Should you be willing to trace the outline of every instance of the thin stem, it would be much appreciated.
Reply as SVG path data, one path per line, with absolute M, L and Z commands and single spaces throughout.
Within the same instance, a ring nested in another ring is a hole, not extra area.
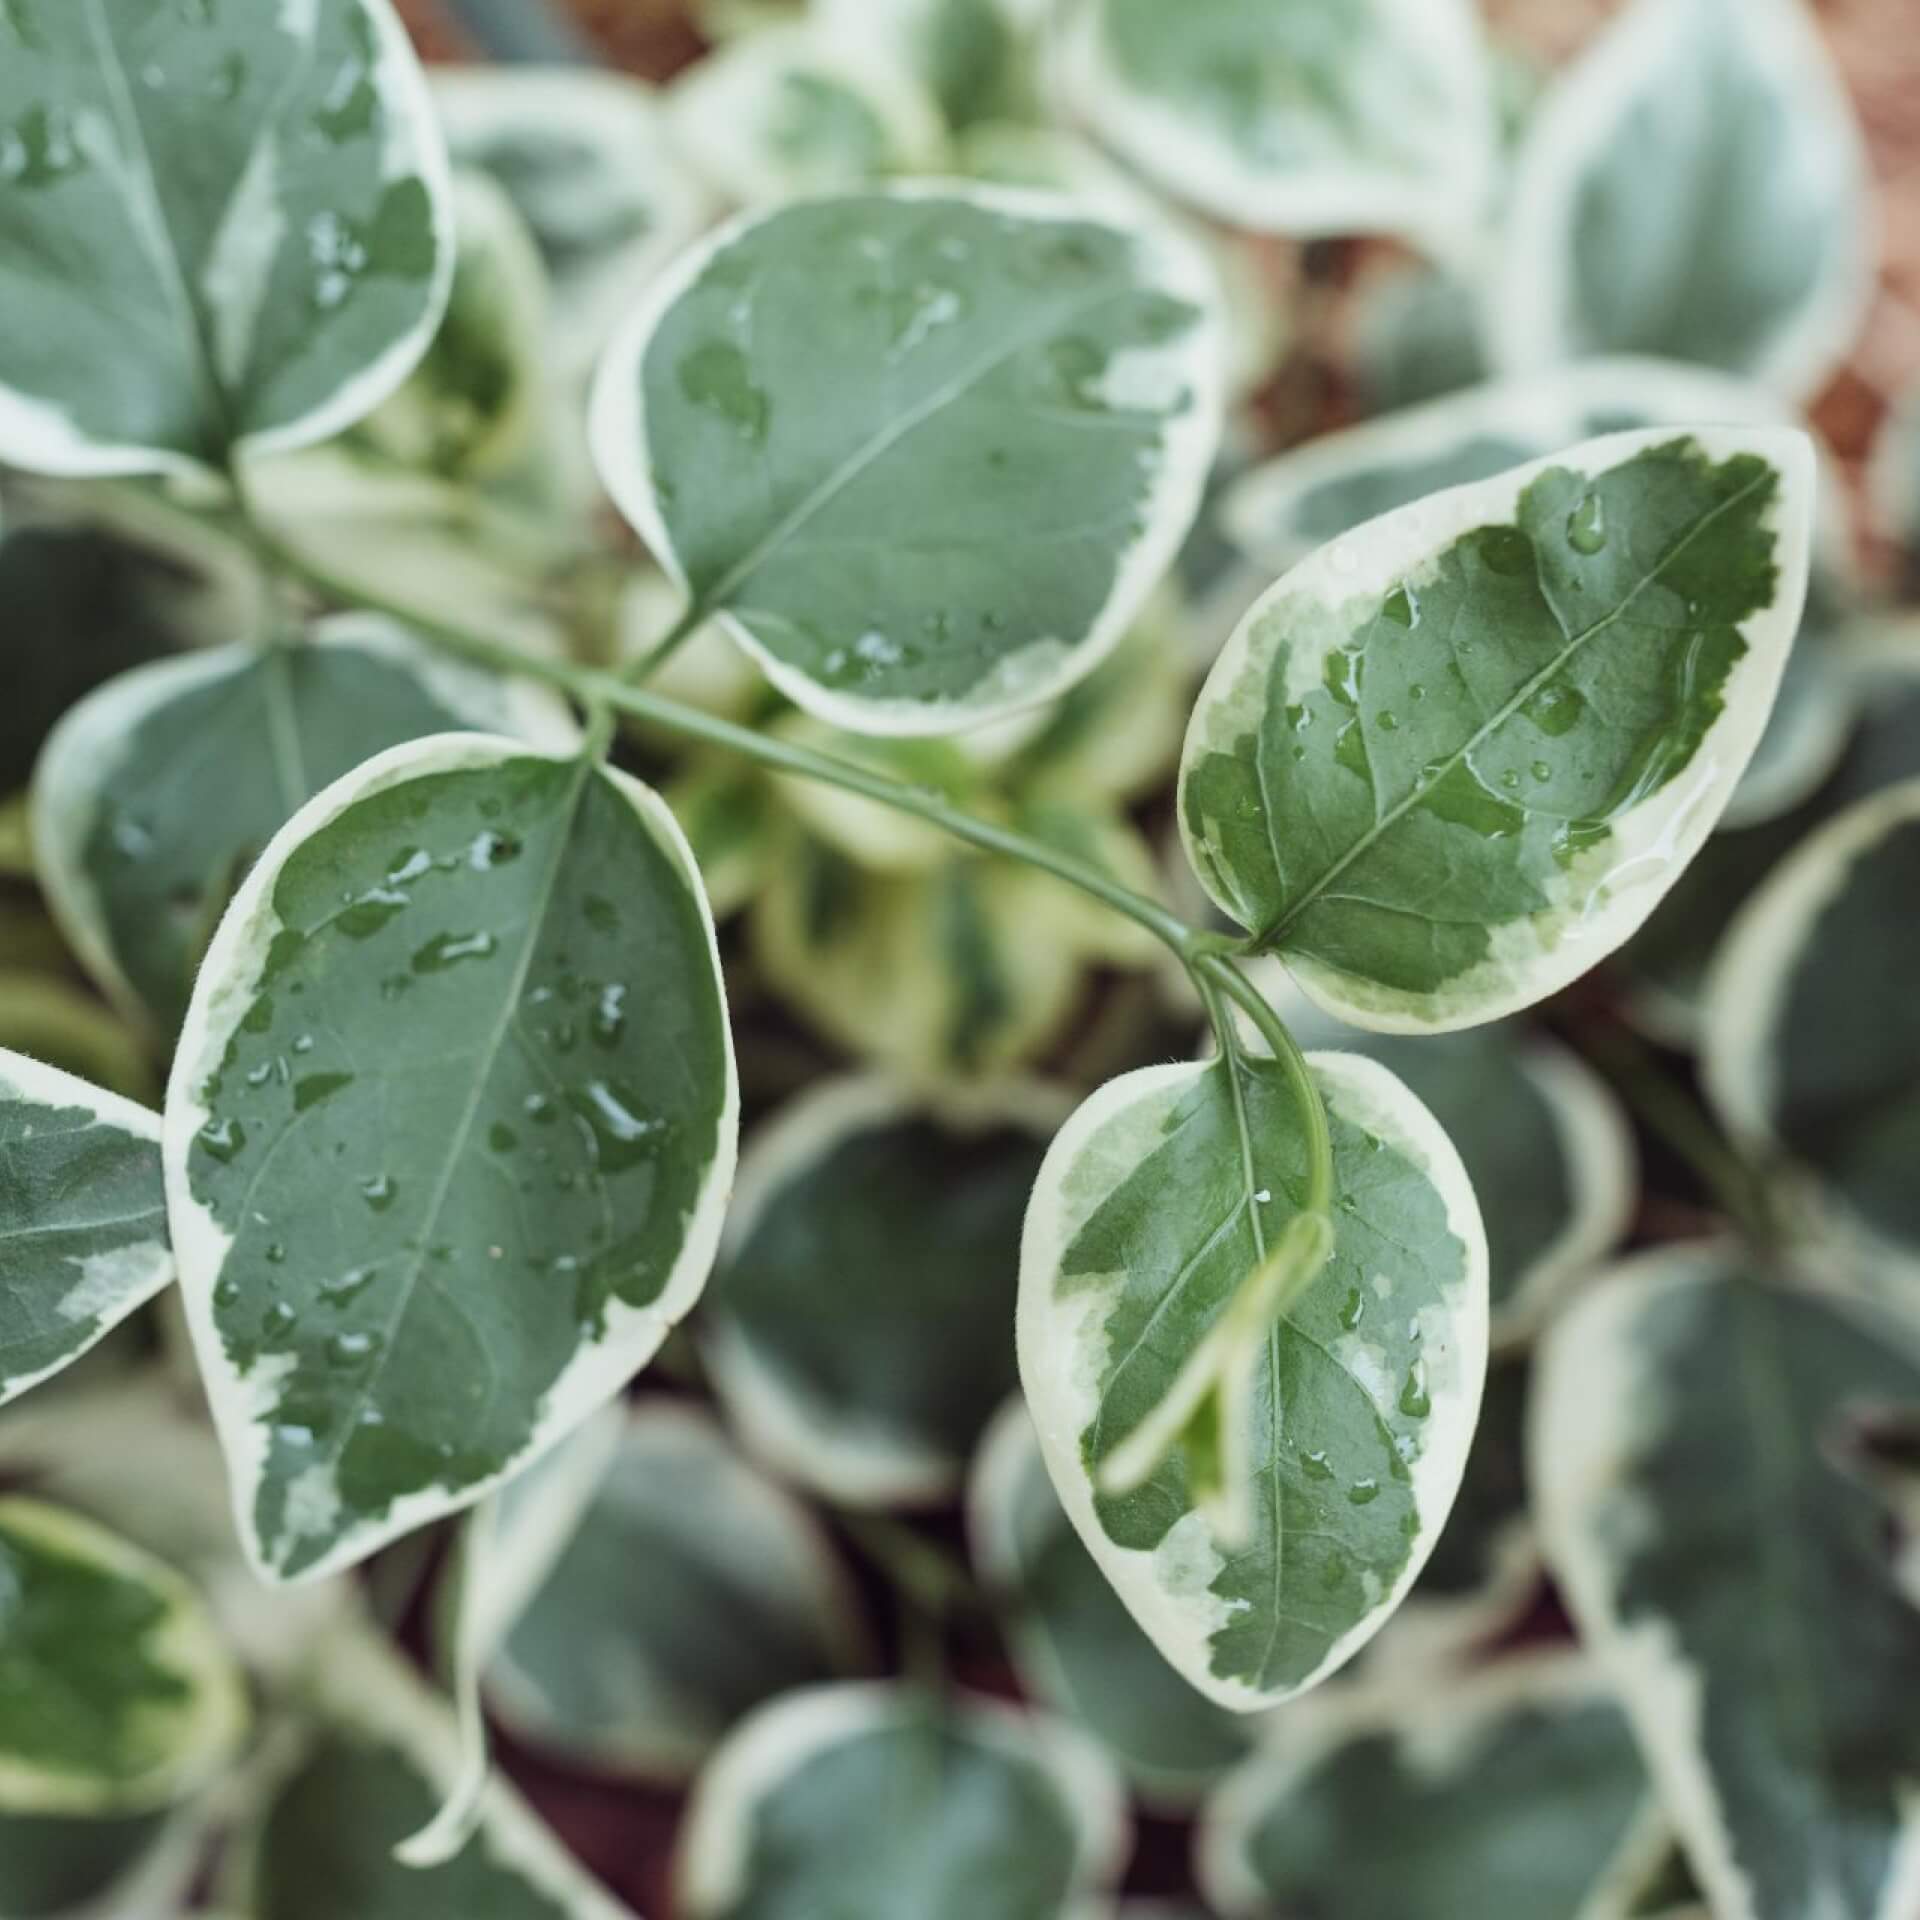
M 1325 1104 L 1303 1054 L 1284 1022 L 1228 956 L 1216 950 L 1202 950 L 1190 963 L 1226 1047 L 1231 1044 L 1219 1015 L 1219 995 L 1224 994 L 1245 1012 L 1287 1078 L 1307 1134 L 1308 1184 L 1304 1210 L 1310 1213 L 1329 1213 L 1335 1196 L 1330 1127 Z

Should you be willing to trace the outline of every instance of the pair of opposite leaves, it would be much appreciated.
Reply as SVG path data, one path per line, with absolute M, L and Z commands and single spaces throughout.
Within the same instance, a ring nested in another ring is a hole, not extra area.
M 179 1051 L 167 1126 L 172 1238 L 254 1553 L 281 1578 L 325 1573 L 497 1484 L 619 1387 L 700 1290 L 731 1176 L 738 1101 L 711 924 L 684 841 L 653 797 L 616 773 L 492 740 L 435 737 L 361 767 L 296 814 L 243 887 L 212 946 Z M 1764 722 L 1804 586 L 1808 476 L 1800 444 L 1778 435 L 1627 436 L 1398 514 L 1289 575 L 1235 636 L 1195 715 L 1182 780 L 1182 827 L 1208 890 L 1335 1008 L 1405 1031 L 1472 1024 L 1550 993 L 1627 935 L 1706 834 Z M 1042 201 L 899 191 L 798 207 L 726 231 L 665 280 L 609 356 L 594 426 L 608 483 L 703 607 L 724 617 L 787 692 L 830 719 L 882 730 L 941 730 L 1043 700 L 1089 669 L 1118 636 L 1186 528 L 1213 445 L 1219 359 L 1206 289 L 1181 252 Z M 1174 1456 L 1124 1499 L 1096 1497 L 1093 1468 L 1151 1412 L 1299 1200 L 1299 1123 L 1271 1061 L 1234 1056 L 1109 1087 L 1068 1127 L 1042 1175 L 1028 1240 L 1020 1341 L 1049 1459 L 1081 1529 L 1175 1663 L 1232 1704 L 1258 1704 L 1311 1683 L 1384 1618 L 1444 1518 L 1471 1430 L 1485 1340 L 1484 1239 L 1452 1149 L 1390 1075 L 1325 1058 L 1314 1069 L 1334 1113 L 1339 1232 L 1331 1268 L 1264 1346 L 1252 1464 L 1266 1495 L 1256 1549 L 1226 1562 Z M 274 141 L 283 206 L 196 207 L 165 169 L 169 67 L 134 109 L 157 168 L 117 237 L 87 223 L 130 164 L 120 100 L 90 101 L 100 67 L 78 43 L 30 49 L 11 85 L 40 86 L 76 132 L 26 218 L 79 223 L 86 259 L 34 338 L 0 328 L 0 438 L 20 461 L 65 471 L 167 466 L 308 442 L 378 397 L 430 334 L 445 267 L 438 153 L 410 117 L 417 75 L 382 8 L 338 4 L 305 23 L 358 117 L 300 98 L 246 136 Z M 161 357 L 99 384 L 63 312 L 150 274 L 202 353 L 189 382 Z M 285 56 L 286 22 L 168 40 L 164 60 Z M 114 1248 L 90 1249 L 71 1321 L 101 1330 L 126 1303 Z M 116 1121 L 77 1089 L 40 1090 L 81 1141 Z

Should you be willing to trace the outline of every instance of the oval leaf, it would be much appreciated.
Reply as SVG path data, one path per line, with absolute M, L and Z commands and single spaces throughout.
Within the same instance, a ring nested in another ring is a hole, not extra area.
M 453 264 L 445 157 L 411 48 L 386 0 L 302 0 L 302 4 L 159 10 L 76 4 L 9 6 L 0 19 L 0 455 L 32 470 L 117 474 L 226 465 L 237 452 L 313 445 L 363 416 L 401 380 L 428 344 L 446 300 Z
M 1050 1134 L 1066 1103 L 1031 1087 L 938 1110 L 884 1079 L 828 1082 L 796 1103 L 750 1145 L 705 1321 L 703 1348 L 714 1383 L 734 1421 L 765 1460 L 837 1503 L 861 1507 L 935 1503 L 957 1489 L 976 1440 L 1016 1380 L 1011 1325 L 1018 1281 L 1021 1219 Z
M 801 1920 L 828 1912 L 911 1914 L 918 1920 L 969 1920 L 989 1909 L 997 1920 L 1068 1920 L 1119 1875 L 1128 1836 L 1119 1786 L 1094 1750 L 1055 1724 L 1000 1706 L 971 1700 L 944 1708 L 931 1698 L 892 1686 L 841 1686 L 792 1695 L 757 1714 L 737 1733 L 702 1776 L 681 1835 L 676 1910 L 688 1920 Z
M 77 1360 L 142 1305 L 173 1283 L 174 1263 L 168 1239 L 157 1114 L 22 1055 L 0 1051 L 0 1305 L 5 1311 L 0 1338 L 0 1406 Z
M 1530 1459 L 1546 1548 L 1587 1644 L 1622 1698 L 1713 1911 L 1732 1920 L 1819 1913 L 1855 1920 L 1891 1920 L 1914 1904 L 1920 1721 L 1890 1705 L 1920 1697 L 1920 1615 L 1899 1583 L 1879 1495 L 1834 1448 L 1854 1411 L 1920 1405 L 1920 1368 L 1908 1332 L 1891 1321 L 1775 1285 L 1731 1246 L 1670 1249 L 1619 1270 L 1561 1322 L 1544 1345 Z
M 545 745 L 564 745 L 573 731 L 562 706 L 531 690 L 509 693 L 493 677 L 438 661 L 381 618 L 343 615 L 316 625 L 306 644 L 200 650 L 119 676 L 71 709 L 48 741 L 35 771 L 34 827 L 37 862 L 50 905 L 75 950 L 114 999 L 164 1036 L 178 1031 L 202 956 L 232 892 L 273 834 L 315 794 L 380 751 L 416 737 L 464 726 L 510 729 Z
M 202 968 L 170 1083 L 165 1140 L 170 1209 L 189 1322 L 234 1481 L 241 1530 L 264 1576 L 308 1579 L 347 1566 L 392 1538 L 472 1502 L 574 1427 L 648 1360 L 705 1284 L 734 1167 L 738 1089 L 712 925 L 685 842 L 657 797 L 624 775 L 479 736 L 440 736 L 396 749 L 336 783 L 287 823 L 238 893 Z
M 1244 1433 L 1223 1438 L 1250 1451 L 1255 1496 L 1246 1539 L 1225 1542 L 1195 1495 L 1201 1461 L 1184 1441 L 1133 1494 L 1100 1491 L 1101 1468 L 1158 1411 L 1193 1356 L 1299 1212 L 1307 1155 L 1294 1093 L 1274 1062 L 1238 1055 L 1209 1063 L 1146 1069 L 1109 1084 L 1077 1111 L 1048 1152 L 1024 1229 L 1018 1328 L 1021 1373 L 1049 1469 L 1071 1520 L 1128 1607 L 1179 1672 L 1209 1697 L 1241 1712 L 1278 1703 L 1316 1684 L 1359 1650 L 1399 1604 L 1435 1543 L 1463 1474 L 1487 1364 L 1487 1244 L 1464 1168 L 1436 1122 L 1385 1069 L 1352 1055 L 1318 1054 L 1310 1063 L 1332 1119 L 1337 1201 L 1332 1259 L 1259 1344 Z
M 969 1486 L 968 1531 L 975 1566 L 1004 1612 L 1009 1642 L 1024 1692 L 1087 1729 L 1104 1746 L 1138 1793 L 1155 1807 L 1175 1812 L 1190 1808 L 1214 1781 L 1248 1754 L 1258 1725 L 1205 1699 L 1171 1668 L 1123 1605 L 1069 1522 L 1049 1477 L 1026 1404 L 1016 1398 L 1002 1411 L 983 1442 Z
M 0 1808 L 13 1815 L 98 1817 L 162 1811 L 207 1784 L 232 1759 L 248 1720 L 244 1684 L 197 1595 L 165 1565 L 73 1513 L 12 1497 L 0 1502 L 0 1583 L 8 1598 L 0 1629 Z
M 452 1718 L 425 1694 L 406 1666 L 372 1639 L 356 1635 L 338 1640 L 315 1670 L 318 1731 L 266 1806 L 258 1829 L 244 1838 L 233 1874 L 232 1905 L 258 1920 L 491 1920 L 631 1920 L 629 1911 L 602 1891 L 506 1785 L 492 1783 L 482 1799 L 478 1830 L 452 1860 L 426 1868 L 411 1868 L 394 1859 L 395 1846 L 429 1817 L 459 1770 L 462 1741 Z
M 1847 1221 L 1920 1272 L 1920 1195 L 1913 1176 L 1920 1149 L 1920 1014 L 1914 1003 L 1911 941 L 1915 901 L 1920 898 L 1920 780 L 1891 787 L 1830 821 L 1774 872 L 1735 920 L 1708 980 L 1704 1044 L 1706 1079 L 1715 1104 L 1731 1131 L 1762 1152 L 1781 1151 L 1817 1175 Z
M 593 428 L 599 469 L 624 512 L 706 612 L 720 613 L 785 694 L 812 713 L 856 731 L 919 734 L 958 730 L 1052 698 L 1089 672 L 1118 642 L 1188 529 L 1217 439 L 1222 349 L 1205 265 L 1162 231 L 1131 236 L 1053 197 L 953 186 L 806 203 L 727 228 L 661 281 L 612 348 L 596 392 Z
M 1379 230 L 1455 239 L 1471 227 L 1492 184 L 1496 134 L 1487 61 L 1473 8 L 1459 0 L 1373 0 L 1331 8 L 1312 0 L 1203 0 L 1172 10 L 1157 0 L 1082 0 L 1064 28 L 1060 72 L 1067 100 L 1118 152 L 1162 185 L 1223 222 L 1302 238 Z
M 1844 356 L 1864 320 L 1875 282 L 1869 179 L 1860 131 L 1822 35 L 1799 0 L 1641 0 L 1570 71 L 1535 121 L 1520 152 L 1512 207 L 1488 307 L 1499 359 L 1516 372 L 1605 353 L 1652 353 L 1721 367 L 1757 379 L 1796 401 L 1812 396 Z
M 1397 511 L 1321 551 L 1286 576 L 1249 614 L 1214 668 L 1189 729 L 1181 780 L 1182 836 L 1207 892 L 1327 1010 L 1371 1029 L 1411 1032 L 1468 1027 L 1538 1001 L 1573 981 L 1637 929 L 1710 832 L 1761 737 L 1800 616 L 1808 578 L 1814 472 L 1810 445 L 1800 434 L 1725 429 L 1679 438 L 1625 433 Z
M 856 1671 L 868 1663 L 856 1595 L 817 1522 L 791 1496 L 740 1460 L 708 1416 L 662 1402 L 636 1412 L 576 1531 L 486 1670 L 487 1700 L 518 1739 L 575 1766 L 642 1783 L 684 1783 L 743 1714 L 780 1694 Z
M 1474 1912 L 1537 1920 L 1625 1920 L 1651 1799 L 1649 1783 L 1627 1722 L 1591 1668 L 1567 1654 L 1537 1654 L 1499 1663 L 1436 1694 L 1391 1705 L 1380 1699 L 1323 1716 L 1236 1776 L 1209 1807 L 1197 1847 L 1203 1883 L 1222 1915 L 1312 1914 L 1319 1920 L 1450 1920 Z

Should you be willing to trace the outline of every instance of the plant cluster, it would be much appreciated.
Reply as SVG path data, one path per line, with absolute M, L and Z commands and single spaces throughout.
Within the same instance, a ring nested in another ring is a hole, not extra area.
M 1197 1886 L 1223 1915 L 1908 1920 L 1920 1898 L 1920 1308 L 1920 1043 L 1909 926 L 1920 875 L 1920 629 L 1866 590 L 1800 412 L 1857 330 L 1873 271 L 1859 139 L 1801 0 L 1641 0 L 1551 84 L 1492 47 L 1468 0 L 851 0 L 709 11 L 716 49 L 665 92 L 595 70 L 423 69 L 386 0 L 0 0 L 0 614 L 8 623 L 0 846 L 0 1920 L 176 1920 L 209 1895 L 252 1920 L 619 1920 L 626 1914 L 503 1780 L 489 1731 L 595 1777 L 690 1788 L 673 1894 L 684 1920 L 1071 1920 L 1118 1898 L 1130 1803 L 1194 1813 Z M 1356 235 L 1401 242 L 1356 349 L 1373 418 L 1280 450 L 1261 400 L 1305 305 L 1280 244 Z M 1894 422 L 1874 490 L 1889 532 L 1920 554 L 1916 433 Z M 1638 1179 L 1630 1102 L 1670 1193 L 1629 1261 Z M 1004 1656 L 1026 1705 L 957 1682 Z

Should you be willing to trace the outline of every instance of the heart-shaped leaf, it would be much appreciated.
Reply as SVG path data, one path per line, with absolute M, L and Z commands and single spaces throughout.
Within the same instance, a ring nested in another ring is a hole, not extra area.
M 1179 793 L 1184 843 L 1209 894 L 1327 1010 L 1368 1028 L 1412 1032 L 1471 1026 L 1538 1001 L 1574 980 L 1633 933 L 1707 837 L 1761 738 L 1800 617 L 1808 577 L 1814 473 L 1810 444 L 1799 434 L 1728 429 L 1683 436 L 1626 433 L 1402 509 L 1323 549 L 1285 577 L 1248 615 L 1213 670 L 1190 725 Z
M 972 1700 L 945 1705 L 903 1687 L 853 1685 L 793 1693 L 750 1718 L 704 1772 L 687 1816 L 679 1856 L 676 1911 L 689 1920 L 809 1920 L 820 1913 L 913 1915 L 919 1920 L 1075 1920 L 1117 1879 L 1128 1837 L 1119 1785 L 1095 1750 L 1064 1728 L 996 1704 Z
M 1903 1266 L 1899 1290 L 1920 1270 L 1920 1196 L 1913 1176 L 1920 1154 L 1920 1010 L 1914 1002 L 1911 936 L 1916 900 L 1920 900 L 1920 780 L 1909 780 L 1863 801 L 1825 825 L 1776 870 L 1735 919 L 1708 979 L 1704 1047 L 1707 1084 L 1727 1126 L 1760 1153 L 1781 1152 L 1814 1174 L 1854 1235 L 1893 1252 Z
M 426 1521 L 470 1504 L 572 1429 L 648 1360 L 705 1284 L 734 1167 L 738 1091 L 712 925 L 685 842 L 656 796 L 625 776 L 483 736 L 441 735 L 398 748 L 341 779 L 293 817 L 259 861 L 221 924 L 197 983 L 168 1094 L 165 1143 L 171 1220 L 189 1321 L 234 1481 L 241 1530 L 264 1576 L 307 1579 L 343 1567 Z
M 1546 1340 L 1536 1392 L 1530 1465 L 1547 1553 L 1589 1648 L 1622 1699 L 1713 1912 L 1737 1920 L 1816 1914 L 1886 1920 L 1912 1907 L 1918 1821 L 1911 1783 L 1920 1776 L 1920 1721 L 1890 1705 L 1920 1696 L 1920 1615 L 1902 1587 L 1879 1492 L 1836 1450 L 1853 1412 L 1920 1405 L 1920 1368 L 1909 1323 L 1783 1286 L 1731 1245 L 1667 1248 L 1621 1269 L 1584 1298 Z
M 1048 1466 L 1070 1519 L 1136 1618 L 1183 1676 L 1211 1698 L 1242 1712 L 1277 1703 L 1313 1686 L 1357 1652 L 1399 1604 L 1437 1539 L 1463 1475 L 1487 1362 L 1487 1245 L 1460 1158 L 1431 1117 L 1386 1069 L 1353 1055 L 1319 1054 L 1309 1064 L 1330 1113 L 1336 1193 L 1331 1259 L 1239 1356 L 1249 1375 L 1244 1395 L 1228 1392 L 1212 1451 L 1241 1454 L 1250 1473 L 1250 1506 L 1233 1537 L 1201 1504 L 1210 1455 L 1191 1428 L 1133 1492 L 1108 1491 L 1112 1460 L 1160 1417 L 1170 1395 L 1303 1216 L 1309 1156 L 1294 1089 L 1275 1062 L 1236 1051 L 1210 1063 L 1149 1068 L 1111 1083 L 1080 1108 L 1057 1138 L 1037 1181 L 1021 1254 L 1020 1370 Z
M 63 1369 L 174 1280 L 174 1266 L 167 1233 L 157 1114 L 19 1054 L 0 1051 L 0 1305 L 4 1305 L 4 1336 L 0 1336 L 0 1406 Z
M 34 776 L 34 831 L 38 869 L 50 903 L 75 950 L 114 1000 L 163 1036 L 177 1032 L 202 955 L 235 887 L 276 830 L 320 790 L 382 750 L 413 738 L 464 726 L 510 729 L 544 746 L 564 745 L 572 730 L 564 708 L 547 696 L 435 659 L 383 619 L 341 615 L 321 623 L 299 644 L 195 650 L 119 676 L 70 709 L 44 748 Z
M 413 51 L 386 0 L 305 0 L 290 6 L 115 7 L 107 0 L 29 1 L 0 11 L 0 455 L 30 469 L 79 474 L 226 466 L 238 453 L 316 444 L 364 415 L 404 377 L 428 344 L 444 307 L 453 265 L 445 158 Z
M 1227 223 L 1301 237 L 1381 230 L 1455 239 L 1472 227 L 1494 178 L 1495 132 L 1489 68 L 1473 9 L 1459 0 L 1371 0 L 1329 8 L 1318 0 L 1194 0 L 1175 10 L 1159 0 L 1080 0 L 1063 25 L 1059 70 L 1066 99 L 1110 145 L 1169 190 Z
M 1499 360 L 1513 372 L 1610 353 L 1647 353 L 1701 362 L 1754 378 L 1797 401 L 1814 394 L 1846 352 L 1861 325 L 1875 283 L 1868 172 L 1859 127 L 1822 35 L 1800 0 L 1639 0 L 1562 79 L 1525 138 L 1488 309 Z
M 1116 646 L 1188 529 L 1217 438 L 1221 356 L 1211 280 L 1202 262 L 1162 231 L 1131 235 L 1059 199 L 952 185 L 803 203 L 725 229 L 657 284 L 610 351 L 594 400 L 594 441 L 601 473 L 623 510 L 705 613 L 717 614 L 801 707 L 854 731 L 911 734 L 957 731 L 1060 695 Z
M 96 1817 L 160 1812 L 206 1785 L 231 1761 L 247 1726 L 245 1687 L 199 1597 L 171 1569 L 87 1520 L 33 1500 L 0 1500 L 0 1579 L 8 1600 L 0 1628 L 0 1811 L 17 1816 Z

